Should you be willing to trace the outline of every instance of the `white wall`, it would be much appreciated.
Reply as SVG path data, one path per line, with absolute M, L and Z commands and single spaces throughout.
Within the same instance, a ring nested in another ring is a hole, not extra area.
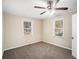
M 38 42 L 43 40 L 45 42 L 57 45 L 58 46 L 66 48 L 71 49 L 72 45 L 72 38 L 71 40 L 72 34 L 72 19 L 71 14 L 69 14 L 62 16 L 58 16 L 54 18 L 42 20 L 36 20 L 32 18 L 23 17 L 6 14 L 3 14 L 3 50 L 11 49 L 14 48 L 22 46 L 33 43 Z M 54 34 L 54 28 L 55 30 L 54 25 L 55 20 L 58 20 L 59 18 L 60 20 L 63 19 L 64 21 L 64 37 L 56 37 Z M 32 33 L 29 35 L 24 35 L 23 24 L 24 21 L 31 21 L 32 23 Z
M 17 16 L 7 14 L 3 14 L 3 50 L 4 50 L 10 49 L 22 46 L 33 43 L 38 42 L 41 40 L 42 40 L 42 35 L 43 37 L 42 32 L 42 21 L 41 20 L 37 20 L 29 18 L 28 18 Z M 31 21 L 32 23 L 32 33 L 29 35 L 24 35 L 23 22 L 26 21 Z
M 72 45 L 72 38 L 71 40 L 72 34 L 72 19 L 71 14 L 69 14 L 62 16 L 58 16 L 54 18 L 44 20 L 43 23 L 43 28 L 44 26 L 43 31 L 43 36 L 44 34 L 43 38 L 43 41 L 49 43 L 62 47 L 69 49 L 71 49 Z M 55 30 L 54 26 L 55 20 L 60 20 L 63 19 L 64 21 L 64 37 L 57 37 L 53 34 L 55 34 L 54 30 Z
M 72 41 L 72 55 L 77 58 L 77 14 L 73 14 L 72 17 L 72 37 L 74 37 L 74 39 Z

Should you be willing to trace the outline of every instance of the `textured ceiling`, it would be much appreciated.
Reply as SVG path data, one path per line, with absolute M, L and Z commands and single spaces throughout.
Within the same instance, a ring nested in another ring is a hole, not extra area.
M 7 13 L 20 16 L 24 16 L 36 18 L 41 18 L 39 19 L 46 18 L 52 16 L 62 15 L 65 14 L 70 13 L 74 13 L 78 11 L 76 11 L 77 9 L 77 1 L 75 0 L 60 0 L 55 7 L 68 7 L 68 10 L 63 11 L 61 10 L 58 11 L 57 9 L 53 15 L 50 15 L 50 13 L 46 13 L 42 15 L 39 14 L 47 9 L 42 10 L 44 9 L 37 9 L 33 7 L 36 5 L 42 6 L 46 7 L 47 6 L 46 2 L 48 1 L 44 0 L 3 0 L 3 12 L 6 13 Z

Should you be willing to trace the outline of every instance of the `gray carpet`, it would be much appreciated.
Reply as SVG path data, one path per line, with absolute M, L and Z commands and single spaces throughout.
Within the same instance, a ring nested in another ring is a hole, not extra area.
M 36 43 L 29 45 L 17 48 L 5 51 L 3 55 L 3 59 L 75 59 L 72 55 L 71 50 L 68 50 L 63 48 L 57 47 L 57 46 L 46 43 L 42 42 L 38 42 L 40 43 Z

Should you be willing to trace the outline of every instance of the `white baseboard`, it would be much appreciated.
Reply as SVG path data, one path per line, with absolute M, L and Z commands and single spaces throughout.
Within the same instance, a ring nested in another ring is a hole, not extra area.
M 24 45 L 11 48 L 4 49 L 3 51 L 4 51 L 16 48 L 20 47 L 31 44 L 40 42 L 42 41 L 35 41 L 37 42 L 32 42 L 28 44 L 24 44 Z M 73 50 L 71 48 L 65 47 L 64 46 L 53 43 L 44 41 L 41 42 L 44 42 L 55 45 L 59 47 L 64 48 L 69 50 Z
M 70 50 L 72 50 L 72 49 L 61 45 L 54 43 L 43 41 L 44 42 L 55 45 L 56 46 L 63 48 Z
M 41 42 L 39 41 L 34 41 L 36 42 L 32 42 L 25 44 L 18 46 L 13 47 L 9 48 L 3 49 L 3 52 L 7 50 L 9 50 L 17 48 L 24 46 L 31 44 Z

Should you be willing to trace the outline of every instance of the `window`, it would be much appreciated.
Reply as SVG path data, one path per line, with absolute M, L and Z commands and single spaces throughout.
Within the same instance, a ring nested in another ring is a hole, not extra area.
M 31 32 L 31 22 L 24 22 L 24 34 L 30 34 Z
M 58 36 L 63 36 L 63 20 L 56 20 L 55 23 L 55 35 Z

